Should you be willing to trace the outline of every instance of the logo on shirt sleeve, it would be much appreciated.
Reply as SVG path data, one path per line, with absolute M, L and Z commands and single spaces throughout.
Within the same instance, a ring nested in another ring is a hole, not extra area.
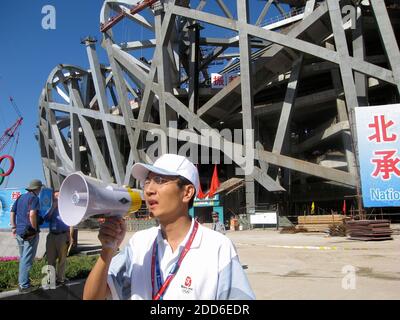
M 185 280 L 183 285 L 181 285 L 182 291 L 185 294 L 190 294 L 193 290 L 192 286 L 191 288 L 192 282 L 192 280 L 190 276 L 187 276 Z

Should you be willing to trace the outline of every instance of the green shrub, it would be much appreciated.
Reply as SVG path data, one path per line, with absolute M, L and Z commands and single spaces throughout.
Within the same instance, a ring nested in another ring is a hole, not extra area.
M 78 279 L 82 279 L 87 277 L 97 260 L 98 254 L 93 256 L 72 256 L 67 258 L 66 273 L 66 277 L 71 280 Z M 18 279 L 19 261 L 8 261 L 6 262 L 0 262 L 0 292 L 15 289 L 18 287 Z M 40 286 L 43 278 L 45 274 L 41 272 L 43 267 L 48 264 L 46 259 L 36 259 L 30 272 L 31 285 L 36 286 Z
M 8 262 L 1 262 L 0 265 L 0 292 L 6 290 L 15 286 L 15 284 L 18 284 L 18 268 L 19 262 L 17 261 L 10 261 Z

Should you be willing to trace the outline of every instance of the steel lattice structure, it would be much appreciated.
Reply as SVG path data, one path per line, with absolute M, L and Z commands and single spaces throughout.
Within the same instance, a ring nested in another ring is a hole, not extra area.
M 224 139 L 220 132 L 224 129 L 250 129 L 255 131 L 254 139 L 246 139 L 230 154 L 229 143 L 221 146 L 221 152 L 232 158 L 234 164 L 225 166 L 223 179 L 234 177 L 234 167 L 239 167 L 246 145 L 254 147 L 254 171 L 244 176 L 246 208 L 254 208 L 261 199 L 277 192 L 286 194 L 294 201 L 314 199 L 343 199 L 344 194 L 354 194 L 358 183 L 355 134 L 353 115 L 355 107 L 399 102 L 400 88 L 400 55 L 398 45 L 400 14 L 398 1 L 366 0 L 362 1 L 266 0 L 262 12 L 251 12 L 251 1 L 167 0 L 157 2 L 154 6 L 132 16 L 128 11 L 137 1 L 108 1 L 104 3 L 101 13 L 101 24 L 123 11 L 134 33 L 143 29 L 154 37 L 120 42 L 116 41 L 118 24 L 103 34 L 102 45 L 108 54 L 109 66 L 99 64 L 94 40 L 89 38 L 84 41 L 90 65 L 89 70 L 69 65 L 59 65 L 50 74 L 40 97 L 38 136 L 46 181 L 57 189 L 66 175 L 78 170 L 107 182 L 132 185 L 130 169 L 135 161 L 148 161 L 147 152 L 151 146 L 145 138 L 149 130 L 167 130 L 175 120 L 178 135 L 200 135 L 202 129 L 219 129 L 214 133 L 218 139 Z M 210 88 L 208 67 L 216 61 L 225 61 L 220 73 L 241 72 L 239 76 L 220 89 Z M 282 19 L 263 26 L 262 22 L 273 5 L 284 14 Z M 214 31 L 224 29 L 226 37 L 211 37 Z M 161 141 L 162 152 L 171 151 L 168 141 Z M 284 13 L 284 5 L 290 5 L 291 14 Z M 251 24 L 249 17 L 257 15 L 257 20 Z M 144 49 L 148 58 L 140 57 Z

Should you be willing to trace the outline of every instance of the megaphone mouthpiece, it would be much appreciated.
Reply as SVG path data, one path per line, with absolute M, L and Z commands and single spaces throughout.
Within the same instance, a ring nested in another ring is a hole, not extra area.
M 87 202 L 87 193 L 84 193 L 75 191 L 72 196 L 71 199 L 71 200 L 74 205 L 85 206 L 86 206 Z

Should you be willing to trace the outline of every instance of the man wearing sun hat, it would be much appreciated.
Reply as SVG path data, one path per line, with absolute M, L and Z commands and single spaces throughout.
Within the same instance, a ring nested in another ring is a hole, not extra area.
M 38 196 L 43 185 L 41 181 L 34 178 L 26 189 L 28 192 L 20 196 L 14 203 L 11 210 L 11 219 L 12 231 L 17 241 L 20 255 L 19 268 L 19 288 L 20 292 L 28 292 L 32 290 L 30 285 L 29 274 L 31 268 L 36 254 L 39 240 L 39 227 L 38 220 L 39 200 Z
M 132 176 L 139 181 L 144 190 L 144 197 L 151 216 L 159 221 L 159 226 L 135 233 L 127 245 L 118 255 L 114 256 L 126 233 L 125 221 L 119 218 L 108 218 L 100 229 L 99 238 L 102 244 L 101 256 L 92 270 L 85 285 L 83 299 L 90 299 L 138 299 L 156 300 L 201 299 L 207 300 L 222 299 L 251 299 L 255 298 L 239 260 L 235 248 L 230 240 L 223 235 L 201 225 L 189 216 L 189 210 L 199 189 L 199 179 L 196 167 L 185 157 L 173 154 L 164 154 L 151 165 L 140 163 L 135 164 L 132 169 Z

